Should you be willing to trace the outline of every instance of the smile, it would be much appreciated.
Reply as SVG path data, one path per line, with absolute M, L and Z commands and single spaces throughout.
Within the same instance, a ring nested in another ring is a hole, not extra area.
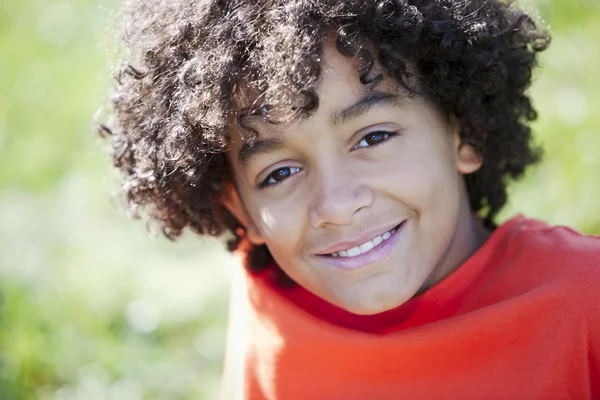
M 398 243 L 405 230 L 407 219 L 398 225 L 382 234 L 380 234 L 365 242 L 359 245 L 351 247 L 345 250 L 341 250 L 326 254 L 318 254 L 316 255 L 320 260 L 337 268 L 343 270 L 348 271 L 357 269 L 371 265 L 388 258 Z
M 379 235 L 368 241 L 360 245 L 353 247 L 349 249 L 336 252 L 330 254 L 330 256 L 335 257 L 354 257 L 368 252 L 390 238 L 396 231 L 399 227 L 399 225 L 381 235 Z

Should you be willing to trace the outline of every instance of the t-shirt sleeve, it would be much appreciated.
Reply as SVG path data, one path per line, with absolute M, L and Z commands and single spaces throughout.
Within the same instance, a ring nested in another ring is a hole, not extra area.
M 247 294 L 246 275 L 241 266 L 232 272 L 232 278 L 229 309 L 227 335 L 225 354 L 224 367 L 221 384 L 221 391 L 220 398 L 223 400 L 230 400 L 241 399 L 245 397 L 244 390 L 244 372 L 246 337 L 247 300 L 244 298 Z
M 552 260 L 549 264 L 554 268 L 558 268 L 556 277 L 567 280 L 568 286 L 567 291 L 564 295 L 569 297 L 574 308 L 572 311 L 580 316 L 586 335 L 588 354 L 588 368 L 592 399 L 600 399 L 600 236 L 587 236 L 567 227 L 554 227 L 547 231 L 550 245 L 545 248 L 546 254 Z
M 588 315 L 587 319 L 590 345 L 590 376 L 592 384 L 592 398 L 600 398 L 600 260 L 596 260 L 595 273 L 592 278 L 593 282 L 590 282 L 589 296 Z
M 584 272 L 579 278 L 581 289 L 581 304 L 584 312 L 584 316 L 587 327 L 589 345 L 589 371 L 592 394 L 591 398 L 600 399 L 600 237 L 596 237 L 588 236 L 584 242 L 584 247 L 581 252 L 581 258 L 584 268 L 580 269 Z

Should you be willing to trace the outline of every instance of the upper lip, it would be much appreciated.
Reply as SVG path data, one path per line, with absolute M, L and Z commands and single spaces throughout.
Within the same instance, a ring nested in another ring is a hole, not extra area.
M 353 240 L 347 241 L 338 242 L 325 248 L 316 251 L 316 255 L 324 255 L 349 249 L 360 245 L 370 240 L 391 230 L 399 225 L 405 221 L 401 221 L 401 222 L 381 228 L 370 230 L 361 234 L 359 238 Z

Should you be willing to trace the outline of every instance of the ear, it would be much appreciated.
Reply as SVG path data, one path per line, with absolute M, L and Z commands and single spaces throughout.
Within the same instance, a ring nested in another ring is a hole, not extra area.
M 234 185 L 233 184 L 229 184 L 224 187 L 221 202 L 226 209 L 236 218 L 245 229 L 248 240 L 255 245 L 262 245 L 266 242 L 250 218 L 242 202 Z
M 457 118 L 453 116 L 451 119 L 451 123 L 453 134 L 455 153 L 456 151 L 456 164 L 458 172 L 464 175 L 471 174 L 477 171 L 483 165 L 483 158 L 479 152 L 470 144 L 462 142 L 460 135 L 460 126 Z

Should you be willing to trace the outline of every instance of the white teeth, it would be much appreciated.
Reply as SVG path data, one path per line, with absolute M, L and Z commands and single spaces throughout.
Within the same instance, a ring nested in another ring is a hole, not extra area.
M 378 237 L 375 237 L 372 241 L 375 246 L 376 246 L 383 242 L 384 239 L 380 236 L 376 236 Z
M 331 253 L 331 256 L 336 257 L 354 257 L 369 251 L 391 237 L 391 236 L 396 230 L 395 228 L 387 232 L 374 238 L 373 239 L 362 244 L 349 249 L 334 253 Z
M 369 242 L 363 244 L 359 246 L 360 252 L 363 253 L 364 253 L 370 250 L 374 247 L 374 245 L 373 241 L 369 241 Z
M 348 257 L 353 257 L 358 255 L 361 254 L 361 251 L 359 247 L 354 247 L 346 251 Z

